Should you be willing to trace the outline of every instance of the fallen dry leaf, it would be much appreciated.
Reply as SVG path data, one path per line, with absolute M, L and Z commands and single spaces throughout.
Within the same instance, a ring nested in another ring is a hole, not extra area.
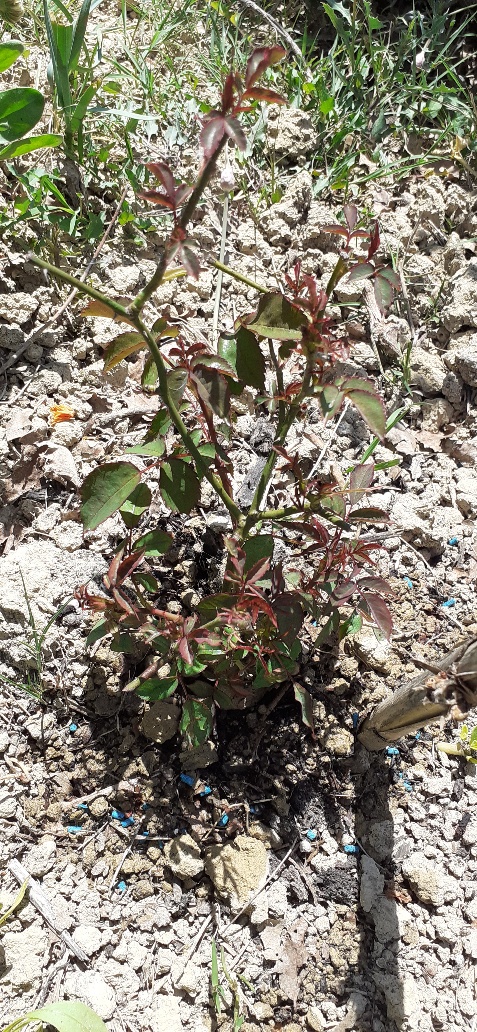
M 288 929 L 288 933 L 282 953 L 281 970 L 279 974 L 279 982 L 281 990 L 292 1002 L 295 1008 L 299 991 L 299 972 L 306 962 L 307 952 L 303 942 L 308 927 L 305 920 L 300 919 Z

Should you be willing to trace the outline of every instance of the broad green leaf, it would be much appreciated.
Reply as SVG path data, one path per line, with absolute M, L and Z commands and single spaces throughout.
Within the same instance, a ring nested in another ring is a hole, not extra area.
M 142 682 L 139 688 L 136 689 L 136 694 L 142 698 L 152 702 L 163 700 L 167 698 L 174 693 L 178 686 L 178 682 L 177 678 L 171 677 L 163 678 L 150 678 Z
M 388 515 L 385 511 L 378 508 L 370 507 L 353 510 L 347 515 L 347 520 L 350 522 L 382 522 L 389 523 L 390 519 Z
M 27 879 L 22 885 L 17 894 L 15 898 L 9 908 L 2 914 L 0 914 L 0 927 L 6 922 L 23 900 L 26 891 L 28 887 L 28 883 L 29 879 Z
M 145 443 L 147 443 L 159 436 L 165 436 L 167 433 L 171 425 L 171 420 L 166 408 L 161 408 L 153 418 L 145 437 Z
M 151 492 L 146 483 L 139 483 L 124 504 L 120 508 L 120 513 L 127 528 L 132 529 L 137 526 L 143 513 L 149 508 L 152 500 Z
M 38 90 L 28 87 L 17 87 L 0 93 L 0 141 L 7 143 L 20 139 L 35 126 L 42 116 L 45 102 L 43 95 Z
M 0 150 L 0 160 L 11 160 L 24 154 L 50 147 L 58 147 L 62 142 L 62 137 L 54 134 L 43 134 L 38 136 L 29 137 L 20 141 L 11 143 Z
M 37 1010 L 28 1013 L 21 1018 L 22 1025 L 18 1027 L 18 1022 L 13 1023 L 15 1028 L 22 1027 L 33 1022 L 42 1022 L 46 1025 L 51 1025 L 59 1032 L 108 1032 L 107 1027 L 99 1016 L 86 1005 L 78 1001 L 61 1001 L 55 1003 L 51 1003 Z
M 303 723 L 310 728 L 313 733 L 314 731 L 313 708 L 312 697 L 306 688 L 297 682 L 293 682 L 295 700 L 299 702 L 301 707 Z
M 361 630 L 363 622 L 361 614 L 357 613 L 354 613 L 341 623 L 338 630 L 338 636 L 340 641 L 344 639 L 345 637 L 355 635 Z
M 126 454 L 134 454 L 142 456 L 160 458 L 164 452 L 165 448 L 165 444 L 163 440 L 156 440 L 147 443 L 129 447 L 124 449 Z
M 183 707 L 180 728 L 186 739 L 192 746 L 201 745 L 209 739 L 212 729 L 213 720 L 210 702 L 203 700 L 194 699 L 187 700 Z
M 136 573 L 131 577 L 135 584 L 143 588 L 150 593 L 159 593 L 159 584 L 157 579 L 150 573 L 146 572 L 147 573 Z
M 98 467 L 87 476 L 80 489 L 80 493 L 82 501 L 81 510 L 81 516 L 84 527 L 88 530 L 93 530 L 120 508 L 140 482 L 141 477 L 140 472 L 134 465 L 124 462 L 112 462 Z
M 24 52 L 24 47 L 21 42 L 14 40 L 10 40 L 5 42 L 0 43 L 0 73 L 5 72 L 17 59 Z
M 324 416 L 329 418 L 337 413 L 343 401 L 343 393 L 338 388 L 333 385 L 329 385 L 324 387 L 319 396 L 320 405 Z
M 375 268 L 371 263 L 363 262 L 352 267 L 348 275 L 347 283 L 348 282 L 358 283 L 371 277 L 375 272 Z
M 132 320 L 127 317 L 117 313 L 104 302 L 97 300 L 91 300 L 79 314 L 83 317 L 99 317 L 122 323 L 126 323 L 134 326 Z M 116 300 L 121 304 L 127 305 L 131 303 L 129 298 L 117 298 Z
M 110 632 L 111 628 L 110 624 L 107 618 L 103 618 L 97 622 L 90 631 L 86 639 L 86 646 L 90 646 L 102 638 Z
M 260 534 L 249 538 L 243 545 L 243 549 L 246 555 L 246 560 L 244 570 L 246 573 L 261 559 L 269 558 L 273 555 L 274 545 L 274 538 L 270 535 L 260 535 Z
M 187 387 L 188 379 L 188 371 L 181 368 L 171 369 L 167 374 L 168 386 L 172 399 L 177 406 L 182 398 Z
M 213 369 L 217 370 L 230 377 L 236 380 L 237 376 L 235 369 L 226 359 L 219 354 L 214 355 L 205 353 L 206 354 L 199 354 L 191 363 L 192 368 L 201 367 Z
M 157 367 L 151 355 L 148 355 L 145 362 L 141 380 L 141 386 L 150 390 L 155 388 L 158 378 Z
M 113 637 L 110 646 L 111 650 L 118 653 L 122 653 L 126 654 L 135 652 L 136 647 L 136 643 L 133 637 L 127 632 L 117 632 Z
M 350 474 L 349 488 L 350 494 L 362 494 L 365 490 L 371 486 L 374 472 L 374 463 L 369 463 L 367 464 L 362 464 L 355 467 Z
M 248 386 L 250 386 L 260 391 L 264 391 L 265 387 L 265 360 L 258 342 L 253 334 L 243 326 L 238 332 L 236 338 L 236 369 L 239 379 Z
M 173 539 L 172 535 L 159 529 L 148 532 L 141 536 L 133 545 L 133 550 L 143 550 L 145 555 L 151 557 L 156 557 L 165 554 L 170 547 Z
M 197 505 L 200 497 L 200 482 L 193 468 L 182 459 L 171 458 L 168 462 L 162 464 L 160 476 L 160 491 L 165 504 L 173 511 L 188 513 Z
M 259 337 L 269 338 L 279 340 L 302 340 L 302 328 L 307 322 L 305 314 L 279 293 L 264 294 L 260 299 L 257 311 L 252 321 L 247 324 L 247 328 Z
M 216 415 L 222 418 L 228 415 L 230 407 L 230 384 L 228 379 L 224 375 L 214 368 L 207 368 L 203 366 L 197 366 L 192 374 L 194 380 L 199 394 L 202 399 L 212 410 Z
M 134 331 L 130 331 L 118 335 L 109 345 L 104 354 L 104 372 L 108 372 L 127 357 L 137 351 L 147 346 L 141 333 Z
M 369 428 L 382 440 L 385 435 L 385 429 L 386 419 L 384 405 L 380 397 L 376 394 L 372 394 L 361 390 L 347 389 L 346 393 L 348 397 L 363 417 Z

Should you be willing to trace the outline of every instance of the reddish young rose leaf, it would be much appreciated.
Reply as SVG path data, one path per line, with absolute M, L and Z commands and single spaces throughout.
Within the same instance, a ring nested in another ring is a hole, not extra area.
M 334 235 L 339 235 L 347 238 L 348 234 L 347 230 L 339 224 L 327 224 L 322 227 L 322 231 Z
M 320 406 L 325 417 L 329 418 L 337 413 L 343 401 L 344 397 L 343 393 L 334 385 L 329 385 L 324 387 L 319 396 Z
M 222 91 L 222 113 L 226 115 L 233 106 L 234 96 L 234 89 L 236 85 L 236 77 L 234 72 L 229 72 L 226 77 Z
M 351 267 L 348 276 L 348 282 L 358 283 L 373 276 L 375 272 L 374 266 L 368 262 L 361 262 Z
M 351 233 L 354 231 L 358 221 L 358 210 L 355 204 L 350 203 L 343 205 L 343 211 L 346 222 L 348 227 L 348 231 Z
M 200 267 L 200 263 L 195 252 L 190 245 L 189 241 L 185 241 L 182 245 L 180 249 L 181 258 L 188 275 L 197 280 L 199 278 L 201 269 Z
M 377 221 L 375 221 L 371 232 L 369 245 L 367 257 L 369 261 L 374 255 L 379 247 L 380 241 L 379 225 Z
M 180 655 L 184 662 L 188 665 L 192 665 L 193 658 L 190 650 L 188 641 L 187 637 L 184 637 L 179 640 L 178 645 L 178 651 Z
M 350 474 L 349 489 L 349 494 L 358 494 L 360 495 L 370 487 L 372 483 L 374 474 L 374 463 L 361 464 L 355 467 Z
M 358 410 L 373 433 L 382 440 L 385 436 L 386 418 L 384 404 L 379 395 L 367 391 L 351 389 L 346 389 L 345 394 Z
M 251 88 L 267 68 L 283 60 L 286 56 L 286 51 L 279 45 L 268 47 L 256 48 L 251 55 L 247 63 L 245 75 L 245 86 L 247 90 Z
M 289 646 L 296 640 L 303 624 L 304 614 L 296 593 L 288 591 L 277 595 L 272 604 L 277 620 L 279 631 L 284 642 Z
M 391 614 L 387 605 L 380 595 L 368 592 L 364 592 L 363 597 L 376 623 L 387 639 L 391 636 L 393 624 Z
M 167 196 L 173 200 L 175 193 L 175 180 L 171 168 L 164 162 L 158 161 L 156 162 L 151 162 L 146 164 L 146 168 L 160 181 L 164 188 Z
M 268 103 L 286 104 L 288 100 L 275 91 L 264 87 L 252 87 L 243 94 L 242 100 L 247 100 L 249 99 L 261 101 Z
M 379 522 L 389 523 L 390 519 L 388 515 L 385 511 L 378 508 L 370 507 L 365 507 L 351 511 L 347 516 L 347 520 L 350 522 L 367 522 L 372 523 Z
M 186 184 L 179 184 L 175 191 L 175 195 L 176 207 L 178 207 L 184 203 L 188 199 L 192 192 L 192 188 Z
M 241 125 L 238 119 L 229 115 L 225 120 L 225 131 L 228 135 L 242 152 L 246 150 L 247 143 L 245 134 Z
M 297 682 L 293 682 L 294 694 L 296 700 L 301 706 L 302 719 L 304 724 L 309 727 L 312 733 L 312 737 L 314 738 L 314 728 L 313 705 L 312 697 L 306 688 Z
M 116 584 L 121 585 L 124 581 L 140 564 L 143 560 L 145 552 L 142 550 L 135 552 L 123 559 L 119 566 L 117 575 Z
M 360 578 L 357 582 L 357 588 L 374 592 L 378 592 L 382 594 L 393 594 L 393 590 L 387 581 L 380 577 L 375 577 L 371 576 L 367 577 L 366 576 Z
M 228 415 L 230 408 L 230 395 L 229 382 L 224 375 L 215 369 L 210 369 L 199 364 L 191 375 L 191 378 L 195 384 L 197 392 L 207 406 L 218 416 L 223 418 Z
M 145 200 L 158 206 L 163 207 L 174 212 L 176 206 L 175 201 L 170 199 L 162 192 L 155 190 L 145 190 L 138 194 L 138 198 Z
M 206 121 L 201 131 L 199 139 L 206 159 L 210 159 L 220 145 L 221 141 L 225 134 L 225 117 L 221 114 L 216 114 Z

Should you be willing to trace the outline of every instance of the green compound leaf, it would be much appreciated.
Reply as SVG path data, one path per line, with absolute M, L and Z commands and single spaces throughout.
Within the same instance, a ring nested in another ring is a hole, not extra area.
M 160 491 L 165 504 L 173 511 L 188 513 L 197 505 L 200 497 L 200 482 L 192 467 L 183 460 L 171 458 L 168 462 L 162 464 L 160 476 Z
M 150 678 L 141 683 L 140 687 L 136 689 L 136 694 L 147 701 L 152 702 L 164 700 L 172 695 L 178 686 L 178 682 L 177 678 L 171 677 L 163 678 Z
M 94 530 L 107 519 L 123 505 L 140 482 L 141 477 L 140 472 L 134 465 L 124 462 L 115 462 L 105 464 L 92 471 L 86 478 L 80 489 L 82 502 L 81 509 L 81 518 L 85 529 Z

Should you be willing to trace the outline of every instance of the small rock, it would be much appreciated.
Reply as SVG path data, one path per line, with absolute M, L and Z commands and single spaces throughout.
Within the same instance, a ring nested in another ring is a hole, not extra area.
M 144 734 L 149 738 L 159 744 L 161 744 L 171 739 L 177 732 L 179 726 L 180 716 L 180 710 L 178 706 L 171 702 L 161 700 L 153 704 L 143 717 L 141 727 Z
M 458 507 L 465 517 L 474 519 L 477 515 L 477 476 L 474 470 L 463 467 L 455 470 L 456 492 L 456 499 Z
M 109 810 L 109 804 L 107 798 L 100 796 L 95 799 L 89 804 L 89 809 L 92 816 L 96 818 L 100 818 L 105 816 Z
M 141 879 L 133 884 L 132 889 L 132 895 L 134 900 L 138 901 L 154 895 L 154 889 L 150 881 L 146 879 Z
M 417 897 L 424 903 L 441 906 L 448 900 L 456 897 L 458 891 L 457 886 L 453 884 L 454 880 L 448 877 L 441 866 L 428 860 L 424 853 L 413 854 L 404 860 L 402 866 L 402 873 L 409 882 Z
M 162 975 L 166 974 L 170 971 L 172 966 L 176 959 L 176 955 L 173 951 L 161 948 L 156 951 L 154 958 L 154 964 L 157 974 Z
M 237 911 L 248 905 L 255 894 L 265 883 L 269 868 L 268 854 L 263 843 L 247 835 L 238 835 L 234 842 L 212 847 L 205 861 L 205 868 L 217 891 L 228 903 L 233 911 Z
M 463 943 L 463 949 L 464 953 L 471 957 L 472 960 L 477 960 L 477 929 L 473 927 L 465 937 Z
M 370 822 L 366 830 L 366 842 L 368 851 L 374 854 L 374 858 L 379 862 L 389 858 L 392 854 L 394 839 L 394 826 L 392 820 L 378 821 Z
M 416 346 L 412 348 L 411 357 L 411 361 L 412 381 L 422 392 L 426 396 L 432 396 L 442 393 L 442 387 L 446 374 L 446 369 L 442 360 L 437 353 L 431 352 L 423 347 Z
M 164 859 L 166 864 L 179 879 L 193 878 L 201 874 L 204 869 L 204 862 L 202 858 L 199 845 L 187 834 L 183 834 L 166 843 L 164 850 Z
M 278 114 L 274 111 L 268 122 L 268 135 L 273 142 L 272 146 L 276 153 L 284 154 L 288 157 L 301 155 L 305 155 L 314 149 L 317 139 L 317 132 L 309 115 L 296 108 L 289 107 L 279 110 Z
M 116 1012 L 116 996 L 113 989 L 97 971 L 89 970 L 84 972 L 80 971 L 67 975 L 64 986 L 66 998 L 71 996 L 84 1002 L 102 1018 L 106 1020 L 112 1018 Z
M 250 836 L 257 839 L 263 843 L 267 849 L 278 849 L 282 846 L 283 841 L 276 831 L 257 821 L 251 824 L 249 831 Z
M 185 992 L 191 996 L 195 995 L 204 977 L 203 970 L 191 961 L 186 965 L 184 970 L 176 982 L 174 982 L 175 988 Z
M 73 938 L 79 947 L 90 957 L 101 949 L 103 936 L 101 932 L 95 925 L 79 925 L 74 929 Z
M 150 1018 L 150 1024 L 152 1032 L 183 1032 L 183 1027 L 180 1015 L 179 1002 L 178 998 L 170 995 L 156 997 L 155 1005 Z
M 310 1006 L 306 1015 L 306 1021 L 309 1027 L 315 1032 L 323 1032 L 327 1023 L 318 1007 L 314 1006 Z
M 3 978 L 11 984 L 16 989 L 26 989 L 36 984 L 41 977 L 42 973 L 44 960 L 47 954 L 48 936 L 44 926 L 35 923 L 19 932 L 12 932 L 6 931 L 3 937 L 3 945 L 5 952 L 5 961 L 7 969 Z
M 373 859 L 364 854 L 361 858 L 360 902 L 363 909 L 367 914 L 370 911 L 383 892 L 384 884 L 384 876 Z
M 374 631 L 367 628 L 362 628 L 352 639 L 352 647 L 355 655 L 370 669 L 383 674 L 390 674 L 392 667 L 392 649 L 390 643 L 383 639 L 379 639 Z
M 416 1029 L 420 1028 L 421 1005 L 421 998 L 415 979 L 408 975 L 401 978 L 387 971 L 374 971 L 373 975 L 375 982 L 384 993 L 387 1009 L 387 1015 L 390 1021 L 395 1021 L 399 1028 L 404 1022 L 409 1020 L 409 1028 Z
M 321 736 L 324 748 L 329 752 L 339 756 L 348 756 L 351 752 L 353 747 L 354 741 L 353 735 L 345 728 L 338 728 L 334 727 Z
M 471 820 L 465 829 L 462 838 L 463 843 L 467 846 L 471 847 L 477 844 L 477 820 Z
M 447 300 L 442 315 L 442 321 L 445 327 L 450 333 L 454 333 L 462 329 L 470 327 L 477 328 L 477 258 L 471 258 L 459 272 L 454 275 L 450 284 L 450 296 Z

